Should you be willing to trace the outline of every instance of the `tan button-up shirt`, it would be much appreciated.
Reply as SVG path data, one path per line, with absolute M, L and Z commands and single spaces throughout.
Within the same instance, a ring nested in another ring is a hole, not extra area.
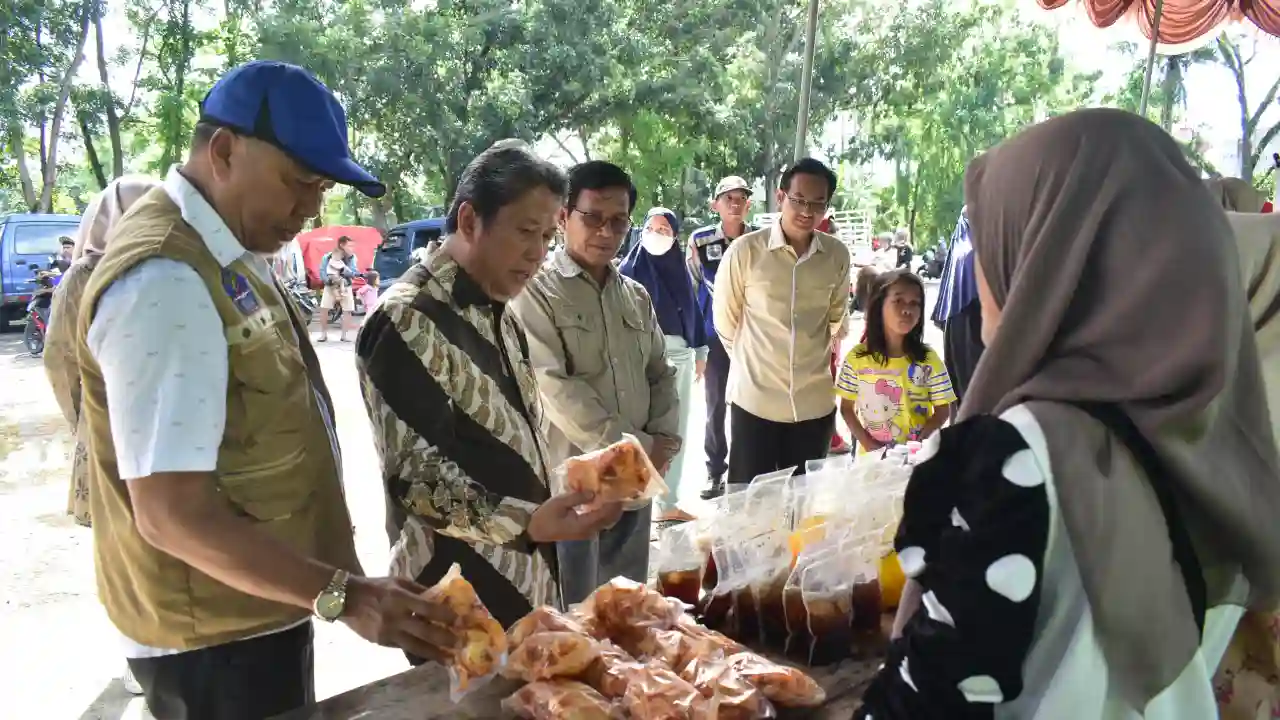
M 757 417 L 776 422 L 799 422 L 819 418 L 834 411 L 833 384 L 829 366 L 832 340 L 838 333 L 848 314 L 850 255 L 847 247 L 834 236 L 816 231 L 808 250 L 802 258 L 787 243 L 778 224 L 743 236 L 729 246 L 715 279 L 714 325 L 731 359 L 726 400 Z
M 543 408 L 542 422 L 553 467 L 573 456 L 604 447 L 630 432 L 651 452 L 653 435 L 679 437 L 679 405 L 675 382 L 675 369 L 666 362 L 664 339 L 649 296 L 643 285 L 612 270 L 602 287 L 562 250 L 557 250 L 521 294 L 509 304 L 524 327 Z

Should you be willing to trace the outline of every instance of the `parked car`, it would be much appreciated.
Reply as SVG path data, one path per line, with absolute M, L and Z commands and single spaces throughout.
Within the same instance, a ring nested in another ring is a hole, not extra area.
M 60 238 L 74 236 L 80 221 L 79 216 L 54 214 L 14 214 L 0 217 L 0 331 L 6 330 L 10 322 L 25 316 L 27 307 L 37 289 L 36 271 L 31 269 L 32 264 L 42 269 L 47 268 L 51 258 L 61 253 Z
M 373 269 L 379 272 L 381 287 L 385 290 L 410 268 L 414 262 L 412 255 L 414 251 L 442 238 L 446 219 L 442 217 L 407 222 L 392 228 L 377 249 L 374 258 Z

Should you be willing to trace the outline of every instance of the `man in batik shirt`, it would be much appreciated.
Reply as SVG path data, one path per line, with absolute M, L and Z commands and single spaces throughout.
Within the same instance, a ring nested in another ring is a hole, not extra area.
M 447 220 L 445 244 L 391 287 L 363 326 L 357 338 L 358 371 L 379 450 L 388 504 L 388 529 L 393 538 L 392 573 L 430 586 L 457 562 L 489 610 L 506 628 L 539 604 L 559 605 L 556 541 L 589 539 L 618 519 L 622 509 L 616 504 L 581 515 L 574 509 L 591 498 L 584 494 L 553 495 L 549 489 L 546 447 L 538 429 L 537 393 L 526 338 L 505 305 L 539 269 L 554 233 L 567 182 L 562 172 L 521 146 L 504 141 L 479 156 L 464 171 Z

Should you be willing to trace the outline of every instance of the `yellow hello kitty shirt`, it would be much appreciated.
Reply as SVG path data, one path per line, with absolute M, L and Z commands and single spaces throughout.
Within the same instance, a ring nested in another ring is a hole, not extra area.
M 905 357 L 889 358 L 886 364 L 880 365 L 871 354 L 859 356 L 867 347 L 859 343 L 845 356 L 835 386 L 836 394 L 853 402 L 859 419 L 872 437 L 883 443 L 901 443 L 919 439 L 922 428 L 937 408 L 954 403 L 956 398 L 945 364 L 935 351 L 928 349 L 924 362 L 916 363 Z

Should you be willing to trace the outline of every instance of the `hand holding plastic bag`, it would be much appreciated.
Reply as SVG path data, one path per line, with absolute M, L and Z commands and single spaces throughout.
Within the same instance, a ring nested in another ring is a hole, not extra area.
M 486 608 L 469 582 L 462 576 L 460 566 L 455 563 L 441 580 L 423 594 L 426 599 L 447 604 L 456 616 L 452 629 L 457 640 L 451 661 L 447 663 L 450 676 L 450 697 L 456 702 L 491 678 L 505 662 L 508 645 L 507 636 L 502 627 Z
M 569 459 L 554 470 L 557 477 L 562 478 L 566 492 L 592 492 L 595 496 L 592 502 L 580 508 L 581 512 L 588 512 L 609 503 L 619 502 L 629 509 L 639 506 L 667 492 L 668 488 L 657 469 L 653 465 L 640 442 L 632 435 L 624 434 L 623 439 L 599 450 Z

